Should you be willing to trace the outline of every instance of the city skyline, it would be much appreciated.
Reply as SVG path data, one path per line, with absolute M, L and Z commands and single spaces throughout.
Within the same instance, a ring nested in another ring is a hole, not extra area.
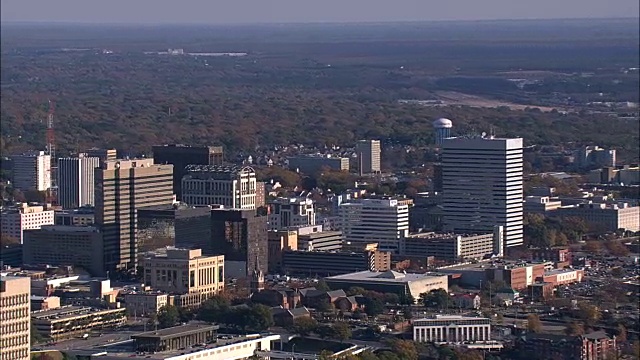
M 221 5 L 200 0 L 176 1 L 159 1 L 141 0 L 134 3 L 118 0 L 105 3 L 74 0 L 62 0 L 54 2 L 39 0 L 9 0 L 2 2 L 1 18 L 3 22 L 59 22 L 82 23 L 195 24 L 301 23 L 343 22 L 388 22 L 462 20 L 497 20 L 599 18 L 636 18 L 640 8 L 637 1 L 627 0 L 617 0 L 610 2 L 569 0 L 561 2 L 546 0 L 533 3 L 502 0 L 490 0 L 479 3 L 467 0 L 459 0 L 436 4 L 415 0 L 405 0 L 398 2 L 353 0 L 346 3 L 331 0 L 320 3 L 285 0 L 262 2 L 251 0 L 238 1 Z

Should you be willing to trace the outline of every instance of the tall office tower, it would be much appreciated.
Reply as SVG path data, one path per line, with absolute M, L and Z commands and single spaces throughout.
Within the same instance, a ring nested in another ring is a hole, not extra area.
M 356 151 L 358 158 L 358 167 L 360 174 L 379 173 L 381 170 L 380 163 L 381 153 L 380 140 L 359 140 L 356 145 Z
M 51 160 L 50 155 L 46 155 L 44 151 L 31 151 L 20 155 L 12 156 L 13 164 L 13 182 L 14 188 L 25 191 L 31 190 L 42 191 L 48 190 L 51 186 Z
M 494 226 L 504 226 L 504 248 L 521 245 L 523 241 L 523 142 L 521 138 L 506 139 L 490 137 L 478 137 L 450 138 L 445 140 L 442 147 L 443 206 L 444 212 L 443 219 L 445 230 L 472 234 L 492 233 Z
M 31 307 L 30 303 L 31 291 L 31 282 L 29 277 L 18 277 L 0 276 L 0 317 L 3 321 L 0 321 L 0 359 L 5 360 L 30 360 L 30 328 L 31 320 L 30 315 Z
M 102 163 L 102 162 L 116 160 L 117 158 L 117 150 L 115 149 L 109 149 L 95 148 L 95 147 L 85 151 L 87 157 L 95 157 L 99 158 L 99 162 Z
M 380 251 L 390 251 L 398 254 L 401 239 L 408 235 L 409 227 L 409 209 L 408 205 L 400 205 L 396 199 L 355 199 L 350 202 L 340 204 L 338 209 L 340 229 L 343 233 L 344 242 L 352 245 L 364 245 L 377 242 Z
M 247 277 L 257 268 L 265 274 L 268 270 L 268 249 L 267 216 L 261 214 L 254 210 L 222 209 L 211 209 L 211 239 L 202 248 L 204 254 L 225 254 L 226 270 L 230 277 Z
M 302 197 L 298 198 L 278 198 L 273 200 L 268 203 L 269 211 L 268 219 L 269 223 L 269 230 L 283 230 L 292 227 L 296 227 L 314 225 L 316 224 L 316 216 L 314 208 L 314 203 L 312 199 Z
M 255 170 L 250 167 L 222 166 L 217 165 L 189 165 L 186 167 L 187 173 L 182 180 L 182 201 L 190 205 L 222 205 L 226 208 L 230 208 L 246 210 L 256 209 L 256 189 L 257 183 Z
M 437 146 L 442 146 L 444 139 L 451 137 L 452 121 L 448 119 L 444 118 L 440 118 L 433 122 L 433 126 L 435 130 L 435 138 Z
M 136 209 L 149 206 L 169 205 L 173 203 L 172 181 L 173 171 L 173 165 L 153 165 L 153 159 L 147 159 L 115 160 L 103 162 L 100 168 L 95 168 L 95 223 L 100 229 L 103 235 L 104 247 L 104 263 L 106 270 L 129 268 L 135 268 L 137 248 L 137 218 Z
M 94 180 L 95 172 L 95 168 L 100 167 L 100 159 L 97 157 L 89 157 L 85 154 L 80 153 L 78 157 L 58 158 L 58 180 L 57 184 L 58 188 L 58 204 L 67 209 L 81 207 L 87 205 L 94 206 L 94 195 L 95 184 Z
M 190 146 L 178 144 L 170 144 L 166 145 L 153 146 L 153 156 L 156 164 L 174 164 L 174 181 L 173 179 L 174 192 L 177 196 L 179 200 L 182 200 L 182 178 L 187 174 L 186 165 L 222 165 L 223 161 L 223 148 L 220 146 Z

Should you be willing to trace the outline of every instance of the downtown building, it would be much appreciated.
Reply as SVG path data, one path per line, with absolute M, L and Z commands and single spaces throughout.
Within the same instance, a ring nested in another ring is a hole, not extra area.
M 23 243 L 24 235 L 24 230 L 38 229 L 46 225 L 54 225 L 55 211 L 40 205 L 29 206 L 27 203 L 21 203 L 14 207 L 4 208 L 0 213 L 0 232 L 3 237 L 16 242 Z
M 228 208 L 247 210 L 252 210 L 256 209 L 256 197 L 257 187 L 256 174 L 254 169 L 250 167 L 246 167 L 211 165 L 188 165 L 186 168 L 187 173 L 182 179 L 182 201 L 192 206 L 213 205 L 221 205 Z
M 57 182 L 58 190 L 58 204 L 65 209 L 70 209 L 77 208 L 88 205 L 93 206 L 95 197 L 95 183 L 94 179 L 95 173 L 95 169 L 100 166 L 100 158 L 96 157 L 89 157 L 85 154 L 79 154 L 78 157 L 60 158 L 58 160 Z
M 380 140 L 359 140 L 356 145 L 356 153 L 358 161 L 358 169 L 360 174 L 380 173 L 381 169 L 380 163 L 381 157 L 381 151 Z
M 100 168 L 95 169 L 95 223 L 103 235 L 104 249 L 104 265 L 106 270 L 125 269 L 135 268 L 138 249 L 137 238 L 137 209 L 150 206 L 169 205 L 173 203 L 173 165 L 158 165 L 153 163 L 153 158 L 126 160 L 122 159 L 103 162 Z
M 47 191 L 51 186 L 51 157 L 43 151 L 31 151 L 18 155 L 12 156 L 13 166 L 13 187 L 22 191 Z
M 29 277 L 20 277 L 0 276 L 0 359 L 5 360 L 30 360 L 31 334 L 31 319 L 30 317 L 31 305 L 30 299 L 31 295 L 31 282 Z
M 173 185 L 173 191 L 181 201 L 182 189 L 182 178 L 188 173 L 186 169 L 188 165 L 223 165 L 223 148 L 220 146 L 191 146 L 179 144 L 168 144 L 164 145 L 153 146 L 153 156 L 155 164 L 170 164 L 174 165 Z
M 510 139 L 487 137 L 445 138 L 442 147 L 442 165 L 443 193 L 442 201 L 444 229 L 458 233 L 475 234 L 492 233 L 495 226 L 502 226 L 504 230 L 504 248 L 523 245 L 523 140 L 519 138 Z
M 290 227 L 297 227 L 312 226 L 316 225 L 316 216 L 314 208 L 314 203 L 312 199 L 301 197 L 296 198 L 278 198 L 268 202 L 269 213 L 268 217 L 269 225 L 269 230 L 275 231 L 286 229 Z

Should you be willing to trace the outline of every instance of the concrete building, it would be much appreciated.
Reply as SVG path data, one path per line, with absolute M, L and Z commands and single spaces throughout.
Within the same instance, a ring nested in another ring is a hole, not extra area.
M 481 298 L 478 294 L 468 293 L 462 294 L 457 294 L 453 296 L 453 301 L 456 307 L 462 309 L 476 309 L 476 310 L 481 308 Z
M 185 168 L 187 173 L 182 179 L 182 201 L 190 205 L 221 205 L 227 208 L 250 210 L 256 209 L 256 174 L 254 169 L 250 167 L 222 166 L 217 165 L 189 165 Z
M 324 168 L 335 171 L 349 171 L 349 158 L 327 156 L 309 155 L 302 155 L 300 156 L 292 157 L 288 158 L 289 169 L 307 174 L 314 174 L 319 172 Z
M 413 340 L 417 342 L 456 343 L 470 341 L 491 341 L 491 321 L 489 318 L 460 316 L 454 315 L 435 315 L 434 317 L 418 319 L 413 320 Z
M 425 274 L 403 273 L 391 271 L 380 272 L 364 271 L 341 275 L 333 276 L 325 278 L 327 285 L 332 289 L 340 289 L 347 290 L 352 287 L 361 287 L 365 289 L 385 293 L 396 293 L 401 296 L 406 296 L 410 295 L 415 299 L 419 299 L 420 294 L 429 292 L 433 290 L 441 289 L 448 290 L 448 275 L 427 273 Z
M 445 138 L 442 148 L 444 230 L 465 233 L 488 233 L 493 231 L 494 226 L 504 226 L 504 248 L 518 246 L 523 243 L 523 142 L 522 138 L 508 139 L 489 137 L 467 138 Z
M 89 205 L 92 206 L 95 204 L 95 170 L 100 164 L 100 159 L 96 157 L 89 157 L 85 154 L 79 154 L 78 157 L 59 158 L 57 161 L 58 171 L 57 169 L 58 203 L 65 209 L 71 209 Z
M 182 193 L 182 178 L 188 173 L 186 169 L 187 165 L 222 165 L 224 157 L 223 147 L 219 146 L 191 146 L 179 144 L 168 144 L 166 145 L 153 146 L 153 156 L 155 164 L 170 164 L 174 165 L 173 182 L 174 186 L 173 190 L 180 201 Z
M 298 235 L 298 249 L 306 251 L 338 251 L 342 249 L 343 245 L 343 236 L 341 231 L 322 231 L 322 228 L 321 231 Z
M 89 149 L 88 149 L 83 153 L 86 153 L 88 157 L 96 157 L 100 159 L 100 163 L 107 161 L 113 161 L 117 159 L 117 150 L 115 149 L 110 149 L 98 148 L 94 147 Z
M 82 208 L 63 210 L 56 210 L 54 214 L 55 225 L 78 226 L 93 226 L 95 223 L 95 209 L 92 207 L 80 207 Z
M 577 283 L 583 281 L 584 277 L 584 270 L 578 269 L 553 269 L 555 270 L 545 271 L 541 279 L 545 283 L 549 283 L 555 286 Z
M 104 265 L 106 270 L 127 269 L 135 269 L 137 249 L 137 209 L 144 207 L 172 204 L 174 200 L 172 188 L 173 165 L 154 165 L 153 159 L 144 159 L 120 160 L 111 160 L 102 163 L 100 168 L 95 169 L 96 188 L 95 193 L 95 214 L 96 224 L 102 232 L 104 241 Z
M 361 271 L 386 271 L 391 269 L 391 253 L 378 251 L 343 252 L 333 251 L 329 252 L 325 251 L 306 251 L 284 250 L 282 257 L 282 269 L 284 273 L 289 274 L 319 276 L 327 276 L 345 274 Z
M 436 146 L 442 146 L 444 139 L 451 138 L 452 121 L 445 118 L 441 118 L 434 121 L 432 125 L 433 125 L 435 133 L 435 142 Z
M 13 187 L 20 190 L 25 191 L 35 190 L 36 191 L 47 191 L 51 186 L 51 157 L 43 151 L 31 151 L 18 155 L 12 156 L 13 166 Z
M 618 204 L 588 203 L 575 206 L 560 207 L 552 213 L 554 216 L 565 217 L 576 217 L 585 221 L 592 231 L 601 232 L 607 232 L 616 231 L 619 229 L 623 229 L 631 231 L 640 231 L 640 207 L 634 206 L 630 206 L 626 203 Z
M 147 251 L 166 246 L 175 246 L 185 248 L 199 248 L 202 241 L 211 238 L 211 222 L 210 215 L 211 209 L 207 206 L 197 207 L 189 206 L 183 203 L 176 203 L 163 205 L 139 208 L 137 212 L 138 230 L 138 246 L 141 251 Z M 212 251 L 204 253 L 214 253 Z
M 71 265 L 81 267 L 95 276 L 105 276 L 103 251 L 104 247 L 102 234 L 96 227 L 88 226 L 47 225 L 39 229 L 25 231 L 23 250 L 23 263 L 32 265 L 43 264 L 57 266 Z
M 616 150 L 608 150 L 601 148 L 598 146 L 587 146 L 578 150 L 576 158 L 578 165 L 583 168 L 594 167 L 592 166 L 601 167 L 616 167 Z
M 380 140 L 359 140 L 356 144 L 356 148 L 355 148 L 358 161 L 358 169 L 360 174 L 380 173 L 381 169 L 380 163 L 381 155 L 381 151 Z
M 351 202 L 343 203 L 339 206 L 339 227 L 343 234 L 344 241 L 349 243 L 362 244 L 377 242 L 381 251 L 390 251 L 394 253 L 398 253 L 400 246 L 401 239 L 408 235 L 409 227 L 409 206 L 405 205 L 400 205 L 396 199 L 356 199 Z
M 562 206 L 562 202 L 559 200 L 551 198 L 547 196 L 527 196 L 525 199 L 523 208 L 525 213 L 529 213 L 540 214 L 544 215 L 548 213 L 547 212 L 555 210 Z
M 620 168 L 606 167 L 590 171 L 587 176 L 587 181 L 591 183 L 610 184 L 619 184 L 627 186 L 632 185 L 640 185 L 640 167 L 625 165 Z
M 93 329 L 102 329 L 124 325 L 126 322 L 126 308 L 106 309 L 99 309 L 90 307 L 78 306 L 64 306 L 59 308 L 47 310 L 35 311 L 31 313 L 31 321 L 37 332 L 43 337 L 55 341 L 77 337 L 89 332 Z
M 207 248 L 217 254 L 224 254 L 227 265 L 226 271 L 229 277 L 243 278 L 249 276 L 253 270 L 257 268 L 265 274 L 268 270 L 268 249 L 267 216 L 252 210 L 222 209 L 211 209 L 211 239 L 207 239 Z
M 509 262 L 502 260 L 497 260 L 493 261 L 488 261 L 458 265 L 441 267 L 436 270 L 440 273 L 448 274 L 457 278 L 460 284 L 464 286 L 480 287 L 488 281 L 493 282 L 500 281 L 504 282 L 506 286 L 515 290 L 523 290 L 543 277 L 545 271 L 551 270 L 553 266 L 552 262 L 543 263 Z
M 311 226 L 316 225 L 316 216 L 314 208 L 314 202 L 312 199 L 301 197 L 296 197 L 292 198 L 278 198 L 268 202 L 269 213 L 268 218 L 269 226 L 269 230 L 282 230 L 290 227 Z
M 585 335 L 577 336 L 568 336 L 542 333 L 538 334 L 534 333 L 529 333 L 516 339 L 514 343 L 514 349 L 519 353 L 528 354 L 528 358 L 535 360 L 560 359 L 576 359 L 603 360 L 617 356 L 617 346 L 615 337 L 611 338 L 603 331 L 597 331 Z
M 23 263 L 22 254 L 22 244 L 9 244 L 0 246 L 0 269 L 4 269 L 4 266 L 16 267 L 20 267 Z
M 163 307 L 167 305 L 173 305 L 173 297 L 165 293 L 157 292 L 137 292 L 135 293 L 131 293 L 125 294 L 124 299 L 126 309 L 129 316 L 147 316 L 151 314 L 156 314 Z
M 256 182 L 256 197 L 255 204 L 256 208 L 258 208 L 266 206 L 266 183 L 264 182 Z
M 56 296 L 44 296 L 32 295 L 30 298 L 31 307 L 31 311 L 55 309 L 60 307 L 60 297 Z
M 2 237 L 16 242 L 23 243 L 23 232 L 26 230 L 39 229 L 44 225 L 53 225 L 55 221 L 54 218 L 54 210 L 47 210 L 44 206 L 38 205 L 31 206 L 25 203 L 21 203 L 14 207 L 3 208 L 0 214 L 1 233 Z
M 294 230 L 280 230 L 278 231 L 268 231 L 268 271 L 272 273 L 280 271 L 282 264 L 282 253 L 286 250 L 298 250 L 298 233 Z
M 30 279 L 25 277 L 18 277 L 0 276 L 0 320 L 0 359 L 3 360 L 30 360 L 30 349 L 31 345 L 30 338 L 30 313 L 31 309 L 30 304 Z
M 478 260 L 489 257 L 493 255 L 502 256 L 502 231 L 501 227 L 496 227 L 493 234 L 469 235 L 463 235 L 447 233 L 443 234 L 435 233 L 422 233 L 410 235 L 401 240 L 401 245 L 400 254 L 405 256 L 426 258 L 432 256 L 439 260 L 443 260 L 450 263 L 454 263 L 466 260 Z
M 199 306 L 201 302 L 221 292 L 224 288 L 225 269 L 223 255 L 215 256 L 202 256 L 201 249 L 185 249 L 167 248 L 164 256 L 158 255 L 147 258 L 143 260 L 144 283 L 153 289 L 179 295 L 176 299 L 176 305 L 183 307 Z

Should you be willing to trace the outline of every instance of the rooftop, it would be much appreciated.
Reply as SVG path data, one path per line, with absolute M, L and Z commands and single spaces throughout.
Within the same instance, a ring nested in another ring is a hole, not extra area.
M 132 339 L 141 338 L 157 338 L 161 340 L 172 338 L 180 337 L 203 332 L 206 331 L 212 331 L 217 330 L 220 326 L 201 323 L 192 323 L 163 329 L 155 331 L 150 331 L 132 335 Z
M 56 320 L 75 317 L 81 315 L 96 313 L 106 312 L 110 312 L 116 310 L 125 311 L 125 308 L 113 309 L 100 309 L 89 307 L 72 305 L 48 310 L 35 311 L 31 312 L 31 319 L 43 320 L 52 319 Z
M 340 275 L 328 277 L 325 280 L 350 281 L 378 282 L 397 283 L 404 283 L 414 281 L 424 280 L 425 279 L 446 276 L 445 274 L 425 273 L 427 274 L 406 273 L 391 270 L 383 272 L 364 271 Z
M 448 266 L 438 268 L 438 271 L 444 271 L 449 272 L 457 270 L 460 271 L 483 271 L 486 269 L 511 269 L 528 266 L 539 265 L 545 265 L 549 262 L 535 262 L 513 261 L 499 259 L 497 260 L 482 261 L 475 263 L 470 263 Z
M 253 168 L 247 166 L 243 167 L 236 166 L 214 165 L 187 165 L 185 170 L 190 173 L 214 173 L 235 174 L 243 172 L 256 172 Z

